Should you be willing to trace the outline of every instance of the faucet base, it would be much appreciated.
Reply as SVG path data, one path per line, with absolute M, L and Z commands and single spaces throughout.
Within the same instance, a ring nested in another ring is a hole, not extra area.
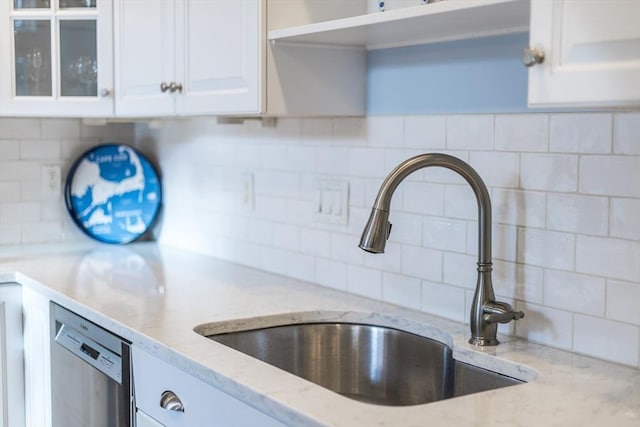
M 468 342 L 473 345 L 480 346 L 495 346 L 499 344 L 499 341 L 495 338 L 485 339 L 487 338 L 471 337 Z

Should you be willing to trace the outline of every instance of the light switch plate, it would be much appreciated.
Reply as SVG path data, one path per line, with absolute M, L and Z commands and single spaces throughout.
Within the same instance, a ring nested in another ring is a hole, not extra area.
M 349 183 L 347 180 L 326 178 L 316 178 L 314 185 L 315 198 L 314 209 L 314 218 L 316 223 L 335 224 L 346 225 L 348 221 Z

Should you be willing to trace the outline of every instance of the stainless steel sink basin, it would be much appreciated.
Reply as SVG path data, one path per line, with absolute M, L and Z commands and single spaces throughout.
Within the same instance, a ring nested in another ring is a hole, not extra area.
M 386 327 L 345 323 L 305 323 L 218 334 L 206 336 L 211 339 L 350 398 L 369 403 L 400 406 L 422 404 L 463 395 L 522 383 L 522 381 L 453 360 L 451 349 L 443 343 L 410 333 Z

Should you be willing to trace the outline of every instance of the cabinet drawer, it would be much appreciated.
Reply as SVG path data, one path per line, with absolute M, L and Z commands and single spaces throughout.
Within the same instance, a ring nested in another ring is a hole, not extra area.
M 144 351 L 134 347 L 132 350 L 134 389 L 137 408 L 167 427 L 179 426 L 198 427 L 212 427 L 216 426 L 235 427 L 257 426 L 266 427 L 285 427 L 282 423 L 232 397 Z M 184 408 L 183 412 L 164 409 L 160 404 L 162 394 L 167 391 L 173 392 L 180 400 Z

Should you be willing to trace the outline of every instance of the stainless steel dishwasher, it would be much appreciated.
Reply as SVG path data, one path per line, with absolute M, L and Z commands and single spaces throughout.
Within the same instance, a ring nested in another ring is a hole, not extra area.
M 52 427 L 132 427 L 132 390 L 130 374 L 130 344 L 121 338 L 76 314 L 51 302 L 51 327 L 52 331 L 51 356 Z

